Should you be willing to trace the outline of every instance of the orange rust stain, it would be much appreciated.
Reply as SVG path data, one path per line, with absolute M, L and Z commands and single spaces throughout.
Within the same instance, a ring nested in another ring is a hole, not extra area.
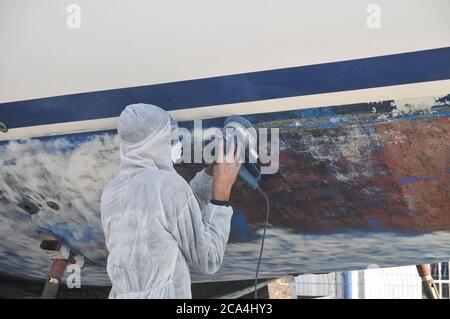
M 438 120 L 402 121 L 379 124 L 375 126 L 376 132 L 383 137 L 384 151 L 383 157 L 392 175 L 394 182 L 398 184 L 410 211 L 392 216 L 392 223 L 401 229 L 403 225 L 409 225 L 408 228 L 415 227 L 418 231 L 441 230 L 450 230 L 450 174 L 447 173 L 450 166 L 450 121 L 444 118 Z

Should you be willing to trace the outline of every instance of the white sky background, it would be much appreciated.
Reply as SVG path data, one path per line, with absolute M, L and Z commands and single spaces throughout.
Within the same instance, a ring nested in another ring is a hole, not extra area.
M 4 102 L 65 94 L 176 81 L 180 80 L 342 60 L 450 46 L 450 0 L 347 0 L 343 1 L 323 0 L 233 0 L 221 1 L 199 0 L 140 0 L 130 1 L 108 0 L 1 0 L 0 5 L 0 103 Z M 70 29 L 66 27 L 67 7 L 71 2 L 81 6 L 81 29 Z M 381 6 L 381 29 L 368 29 L 366 7 L 374 2 Z

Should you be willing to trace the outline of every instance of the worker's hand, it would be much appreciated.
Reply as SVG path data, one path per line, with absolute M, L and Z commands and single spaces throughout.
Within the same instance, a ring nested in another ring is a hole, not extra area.
M 212 199 L 220 201 L 228 201 L 229 199 L 232 187 L 236 180 L 241 164 L 237 163 L 235 151 L 236 147 L 234 140 L 227 154 L 224 154 L 224 146 L 222 138 L 218 144 L 218 155 L 217 162 L 213 168 L 213 182 Z

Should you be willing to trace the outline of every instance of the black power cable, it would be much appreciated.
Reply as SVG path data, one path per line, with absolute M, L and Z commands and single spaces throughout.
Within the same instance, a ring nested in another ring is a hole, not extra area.
M 270 212 L 270 204 L 269 199 L 262 189 L 258 186 L 257 189 L 264 197 L 266 201 L 266 206 L 267 208 L 266 215 L 263 232 L 261 244 L 259 257 L 258 260 L 257 267 L 255 275 L 254 292 L 254 298 L 257 299 L 258 297 L 258 292 L 257 294 L 258 286 L 258 278 L 261 260 L 262 258 L 266 233 L 267 228 L 269 220 Z

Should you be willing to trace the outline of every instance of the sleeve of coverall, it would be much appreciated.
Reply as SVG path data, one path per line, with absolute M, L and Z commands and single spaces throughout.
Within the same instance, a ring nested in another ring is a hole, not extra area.
M 209 202 L 202 211 L 195 196 L 191 195 L 188 199 L 186 206 L 177 218 L 177 233 L 176 237 L 180 248 L 189 265 L 196 267 L 201 272 L 207 274 L 215 273 L 221 266 L 230 230 L 230 224 L 233 211 L 231 207 L 213 205 Z
M 211 199 L 212 193 L 213 177 L 207 174 L 206 169 L 204 169 L 197 173 L 190 183 L 191 189 L 197 200 L 200 208 L 203 211 L 209 203 Z

